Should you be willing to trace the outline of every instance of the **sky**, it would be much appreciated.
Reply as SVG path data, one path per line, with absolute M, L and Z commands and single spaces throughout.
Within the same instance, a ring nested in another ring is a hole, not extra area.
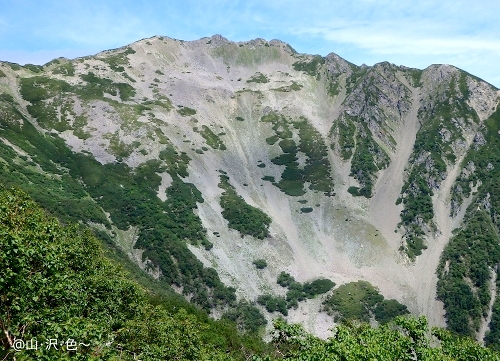
M 100 51 L 124 46 L 141 39 L 158 35 L 185 40 L 193 40 L 218 34 L 234 41 L 244 41 L 256 38 L 279 39 L 288 43 L 300 53 L 327 55 L 332 52 L 357 65 L 370 65 L 384 61 L 421 69 L 433 64 L 451 64 L 483 79 L 500 88 L 500 0 L 460 0 L 317 0 L 313 1 L 275 0 L 260 1 L 192 0 L 135 1 L 123 0 L 0 0 L 0 60 L 20 63 L 43 64 L 55 58 L 63 56 L 69 58 L 96 54 Z

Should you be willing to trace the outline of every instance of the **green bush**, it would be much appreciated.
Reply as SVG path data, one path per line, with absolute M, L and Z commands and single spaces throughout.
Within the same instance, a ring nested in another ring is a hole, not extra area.
M 266 260 L 262 259 L 257 259 L 252 262 L 258 270 L 259 269 L 263 269 L 267 267 L 267 263 Z

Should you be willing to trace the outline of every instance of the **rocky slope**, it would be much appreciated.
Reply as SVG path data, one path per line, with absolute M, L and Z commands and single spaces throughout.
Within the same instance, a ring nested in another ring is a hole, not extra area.
M 428 315 L 432 325 L 448 325 L 459 332 L 494 339 L 500 321 L 499 298 L 493 293 L 498 250 L 498 187 L 493 179 L 500 166 L 496 145 L 500 118 L 497 111 L 500 93 L 496 88 L 450 65 L 433 65 L 422 71 L 382 62 L 371 67 L 354 65 L 331 53 L 325 57 L 299 54 L 282 41 L 260 39 L 236 43 L 217 35 L 190 42 L 161 37 L 145 39 L 122 48 L 75 60 L 57 59 L 43 66 L 0 63 L 1 183 L 23 187 L 52 212 L 68 220 L 88 223 L 128 253 L 141 267 L 165 281 L 194 302 L 217 314 L 236 298 L 254 301 L 263 294 L 284 295 L 287 290 L 275 281 L 283 270 L 302 283 L 327 277 L 338 285 L 363 279 L 378 287 L 382 295 L 407 305 L 411 313 Z M 326 335 L 333 319 L 321 310 L 328 293 L 299 303 L 288 310 L 288 319 L 301 322 L 317 334 Z M 460 233 L 473 227 L 487 227 L 492 236 L 487 239 L 466 237 L 475 245 L 461 245 Z M 265 260 L 268 266 L 260 270 L 254 265 L 255 260 Z M 485 247 L 484 242 L 490 247 L 488 254 L 472 253 Z

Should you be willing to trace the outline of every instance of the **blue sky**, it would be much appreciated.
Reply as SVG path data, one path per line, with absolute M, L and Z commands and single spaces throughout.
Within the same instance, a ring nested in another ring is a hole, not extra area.
M 463 1 L 459 0 L 426 1 L 384 0 L 332 0 L 298 1 L 288 0 L 247 1 L 223 0 L 202 1 L 182 0 L 159 1 L 53 0 L 0 0 L 0 60 L 24 63 L 42 64 L 60 56 L 71 58 L 94 54 L 100 51 L 125 45 L 142 38 L 160 35 L 186 40 L 192 40 L 219 33 L 231 40 L 240 41 L 260 37 L 268 40 L 279 39 L 287 42 L 299 52 L 324 55 L 333 52 L 354 63 L 370 65 L 382 61 L 419 68 L 424 68 L 433 63 L 443 63 L 455 65 L 499 87 L 500 81 L 500 0 Z

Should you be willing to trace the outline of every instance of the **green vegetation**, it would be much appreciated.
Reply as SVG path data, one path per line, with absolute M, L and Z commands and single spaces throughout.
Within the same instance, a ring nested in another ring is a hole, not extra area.
M 291 85 L 283 86 L 278 88 L 270 89 L 274 91 L 285 92 L 298 91 L 302 89 L 303 87 L 303 85 L 296 83 L 298 82 L 292 81 L 292 83 Z
M 0 68 L 0 78 L 5 77 L 6 77 L 6 75 Z
M 257 259 L 252 262 L 258 270 L 259 269 L 263 269 L 267 267 L 267 263 L 266 260 L 262 259 Z
M 319 74 L 319 70 L 318 68 L 325 63 L 325 59 L 319 55 L 315 55 L 312 59 L 308 59 L 304 61 L 298 61 L 292 64 L 293 68 L 298 71 L 302 71 L 309 75 L 313 76 L 317 76 Z
M 369 68 L 366 66 L 359 67 L 351 64 L 352 73 L 351 74 L 346 80 L 346 91 L 347 93 L 351 93 L 359 83 L 365 76 L 367 73 Z
M 498 267 L 498 260 L 500 256 L 500 239 L 499 235 L 500 225 L 498 217 L 500 213 L 500 186 L 498 180 L 500 176 L 500 141 L 498 136 L 500 129 L 500 111 L 498 110 L 484 122 L 485 126 L 483 132 L 485 144 L 471 148 L 463 162 L 464 167 L 473 164 L 476 169 L 472 172 L 461 173 L 454 186 L 451 200 L 457 203 L 469 195 L 473 199 L 465 214 L 462 227 L 456 231 L 443 252 L 437 274 L 439 279 L 437 289 L 438 298 L 443 301 L 446 312 L 447 324 L 450 330 L 465 335 L 475 335 L 479 325 L 488 310 L 491 296 L 489 289 L 492 279 L 492 275 L 496 272 L 496 295 L 489 332 L 485 336 L 486 345 L 499 350 L 500 338 L 500 277 Z M 478 187 L 476 193 L 471 193 L 474 185 Z
M 336 79 L 331 79 L 328 84 L 327 91 L 328 95 L 332 97 L 336 97 L 340 93 L 338 80 Z
M 269 226 L 271 222 L 271 218 L 261 210 L 246 203 L 242 197 L 237 194 L 235 189 L 229 182 L 229 178 L 221 173 L 219 187 L 225 189 L 220 198 L 220 204 L 223 209 L 222 214 L 225 219 L 229 222 L 228 227 L 240 232 L 242 236 L 245 235 L 249 235 L 259 239 L 263 239 L 269 235 Z
M 195 131 L 199 132 L 202 137 L 206 140 L 207 145 L 214 149 L 219 150 L 225 150 L 227 149 L 224 143 L 217 134 L 213 133 L 213 132 L 210 128 L 205 125 L 203 125 L 201 131 L 195 130 Z
M 7 65 L 13 70 L 16 71 L 23 69 L 22 68 L 19 64 L 15 63 L 7 62 L 3 62 Z
M 185 106 L 180 106 L 180 108 L 176 111 L 182 116 L 191 116 L 196 114 L 197 112 L 196 110 Z
M 266 115 L 261 118 L 261 122 L 269 122 L 273 124 L 272 128 L 277 134 L 266 139 L 267 144 L 274 144 L 280 139 L 278 144 L 284 153 L 272 159 L 271 162 L 277 165 L 285 165 L 285 169 L 282 173 L 280 181 L 273 184 L 286 194 L 292 196 L 300 196 L 305 194 L 304 183 L 309 182 L 309 189 L 324 192 L 325 196 L 333 194 L 333 189 L 330 164 L 328 160 L 327 151 L 324 141 L 321 135 L 305 118 L 301 117 L 296 121 L 289 121 L 282 115 L 273 112 Z M 298 156 L 299 152 L 304 154 L 306 158 L 304 168 L 299 167 Z M 298 146 L 292 138 L 294 129 L 297 133 L 300 141 Z
M 411 69 L 405 72 L 405 77 L 408 73 L 409 75 L 409 79 L 411 79 L 411 80 L 410 84 L 415 87 L 421 87 L 422 85 L 421 78 L 423 71 L 418 69 Z
M 287 302 L 284 297 L 280 296 L 274 296 L 268 294 L 264 295 L 260 295 L 256 302 L 265 307 L 267 311 L 271 313 L 275 312 L 279 312 L 285 316 L 289 315 L 288 314 Z
M 434 96 L 438 99 L 429 98 L 428 101 L 433 101 L 433 105 L 424 107 L 419 112 L 419 117 L 423 124 L 417 135 L 410 163 L 409 174 L 402 190 L 402 200 L 404 207 L 402 212 L 400 225 L 405 229 L 406 244 L 403 248 L 411 259 L 415 259 L 426 247 L 424 241 L 425 234 L 423 224 L 427 225 L 432 230 L 436 230 L 432 220 L 434 215 L 432 203 L 433 188 L 438 187 L 447 172 L 447 163 L 454 164 L 456 156 L 450 144 L 457 140 L 464 140 L 459 127 L 455 124 L 457 118 L 463 121 L 464 125 L 479 121 L 477 114 L 467 103 L 467 89 L 462 87 L 458 92 L 456 84 L 466 80 L 461 80 L 465 75 L 461 74 L 457 81 L 456 75 L 444 88 L 439 90 L 443 94 Z M 455 99 L 451 103 L 449 99 Z
M 122 101 L 127 101 L 134 97 L 136 93 L 134 88 L 130 85 L 126 83 L 113 83 L 113 80 L 97 77 L 92 71 L 87 74 L 81 75 L 81 78 L 88 83 L 86 87 L 77 87 L 74 91 L 84 99 L 98 99 L 103 98 L 105 92 L 114 96 L 118 95 Z
M 498 262 L 500 255 L 500 239 L 497 228 L 487 212 L 471 210 L 470 217 L 464 227 L 457 232 L 443 252 L 438 270 L 439 280 L 437 290 L 438 298 L 443 301 L 446 311 L 447 324 L 450 330 L 463 335 L 473 336 L 478 330 L 483 316 L 487 313 L 490 301 L 490 293 L 489 288 L 492 270 Z
M 340 149 L 340 154 L 343 159 L 346 160 L 350 159 L 353 153 L 355 146 L 354 136 L 356 131 L 356 127 L 351 117 L 346 116 L 342 120 L 338 122 L 332 128 L 332 132 L 337 129 L 338 135 L 338 142 Z M 331 147 L 333 150 L 334 144 L 332 143 Z
M 235 119 L 238 121 L 244 121 L 244 118 L 240 116 L 237 116 Z
M 301 213 L 309 213 L 313 211 L 313 208 L 309 207 L 302 207 L 304 208 L 300 208 Z
M 75 74 L 75 69 L 72 63 L 71 62 L 67 62 L 53 69 L 52 72 L 54 74 L 60 74 L 66 76 L 74 76 Z
M 469 338 L 458 337 L 445 330 L 436 328 L 429 329 L 426 317 L 410 318 L 399 316 L 391 323 L 374 328 L 365 323 L 348 322 L 335 327 L 333 336 L 325 340 L 320 339 L 306 333 L 300 325 L 289 325 L 282 319 L 274 320 L 274 330 L 272 342 L 278 356 L 274 359 L 305 361 L 322 360 L 367 360 L 433 361 L 440 360 L 469 361 L 474 359 L 485 361 L 500 361 L 500 354 L 481 346 L 476 342 Z M 256 359 L 267 361 L 274 360 L 271 356 Z
M 388 166 L 390 159 L 383 149 L 374 141 L 371 132 L 366 125 L 362 122 L 363 132 L 358 132 L 355 151 L 351 161 L 351 171 L 350 176 L 353 176 L 360 184 L 361 188 L 351 187 L 352 188 L 348 191 L 355 196 L 363 196 L 369 199 L 372 195 L 372 189 L 376 178 L 375 173 Z
M 258 338 L 257 333 L 266 321 L 254 306 L 247 303 L 239 303 L 232 314 L 228 314 L 220 321 L 214 321 L 174 293 L 150 294 L 128 277 L 132 276 L 105 258 L 99 241 L 87 230 L 75 225 L 63 228 L 54 218 L 49 217 L 22 192 L 0 189 L 0 232 L 2 236 L 0 282 L 0 355 L 1 359 L 36 360 L 74 359 L 79 360 L 131 360 L 139 358 L 146 360 L 171 359 L 222 360 L 243 360 L 257 352 L 262 355 L 268 353 L 266 345 Z M 15 351 L 9 346 L 17 338 L 27 342 L 34 338 L 38 343 L 38 349 Z M 60 341 L 72 338 L 78 343 L 75 352 L 65 345 L 48 348 L 42 345 L 55 338 Z M 236 322 L 242 322 L 241 330 L 247 330 L 245 336 L 237 332 L 237 325 L 229 319 L 236 314 Z
M 109 65 L 111 69 L 117 72 L 125 72 L 125 70 L 124 66 L 128 65 L 129 64 L 128 55 L 130 54 L 134 54 L 135 52 L 132 48 L 128 47 L 125 50 L 119 53 L 116 53 L 112 55 L 107 55 L 101 58 L 98 58 Z
M 275 47 L 268 47 L 264 46 L 250 47 L 240 44 L 227 43 L 209 50 L 217 57 L 221 57 L 224 63 L 228 66 L 236 65 L 253 67 L 269 61 L 275 60 L 280 57 L 280 51 Z
M 277 276 L 277 282 L 279 285 L 288 289 L 286 296 L 286 306 L 288 309 L 298 307 L 298 302 L 303 301 L 307 298 L 314 298 L 316 295 L 323 294 L 331 290 L 335 285 L 335 283 L 328 279 L 319 279 L 302 284 L 296 281 L 293 276 L 283 271 Z
M 29 70 L 34 73 L 39 73 L 43 71 L 43 66 L 31 64 L 26 64 L 22 67 Z
M 263 74 L 259 72 L 257 72 L 250 78 L 245 82 L 249 83 L 253 83 L 251 82 L 260 83 L 268 83 L 269 81 L 269 79 Z
M 0 163 L 0 181 L 7 186 L 17 186 L 28 192 L 50 212 L 64 221 L 104 224 L 109 230 L 111 226 L 104 212 L 108 212 L 114 225 L 123 230 L 137 227 L 138 232 L 135 247 L 144 250 L 143 256 L 162 271 L 162 281 L 168 285 L 175 284 L 183 287 L 184 295 L 192 295 L 192 302 L 207 310 L 222 304 L 233 304 L 235 300 L 234 289 L 225 287 L 213 269 L 204 268 L 186 246 L 187 242 L 210 249 L 212 245 L 207 239 L 201 221 L 193 212 L 199 202 L 203 202 L 202 196 L 192 184 L 184 183 L 179 177 L 186 177 L 189 159 L 186 154 L 178 153 L 165 138 L 165 149 L 160 152 L 160 160 L 144 163 L 133 169 L 122 163 L 103 165 L 88 155 L 73 153 L 59 137 L 40 134 L 34 126 L 23 117 L 7 95 L 0 100 L 2 136 L 29 156 L 22 158 L 8 145 L 0 142 L 0 156 L 5 162 Z M 169 172 L 173 180 L 167 191 L 167 201 L 163 202 L 156 196 L 161 180 L 159 173 Z M 46 92 L 50 90 L 40 88 Z
M 324 303 L 325 310 L 335 316 L 335 321 L 358 320 L 364 322 L 369 322 L 373 313 L 377 322 L 384 323 L 397 316 L 409 313 L 405 306 L 394 300 L 384 300 L 384 296 L 379 293 L 377 289 L 367 282 L 361 281 L 348 283 L 340 286 L 334 290 L 332 294 Z

